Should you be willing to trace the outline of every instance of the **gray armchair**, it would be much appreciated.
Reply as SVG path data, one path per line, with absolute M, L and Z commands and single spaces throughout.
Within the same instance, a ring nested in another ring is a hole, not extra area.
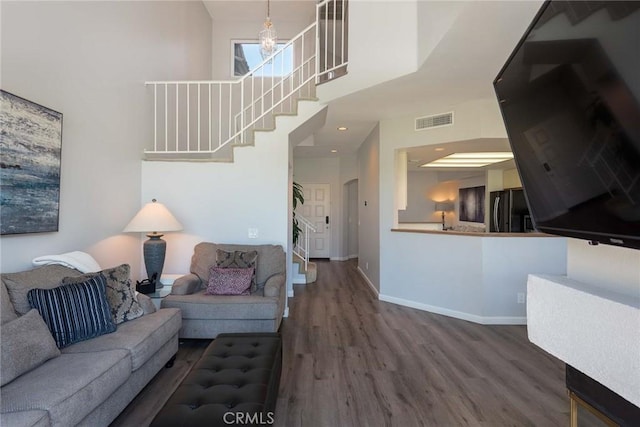
M 204 242 L 195 246 L 190 269 L 191 273 L 177 279 L 173 284 L 171 294 L 162 300 L 161 306 L 182 309 L 182 327 L 179 333 L 180 338 L 215 338 L 219 333 L 240 332 L 276 332 L 280 326 L 286 302 L 286 268 L 285 253 L 280 245 L 245 245 L 219 244 Z M 227 251 L 257 251 L 256 279 L 257 290 L 246 296 L 205 295 L 210 268 L 216 265 L 216 249 Z

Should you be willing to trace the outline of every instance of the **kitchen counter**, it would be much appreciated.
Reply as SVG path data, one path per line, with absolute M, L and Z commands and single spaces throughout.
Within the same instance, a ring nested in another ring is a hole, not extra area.
M 445 231 L 437 230 L 420 229 L 398 228 L 392 228 L 391 232 L 416 233 L 446 235 L 444 234 L 461 236 L 484 237 L 559 237 L 548 234 L 538 232 L 520 233 L 509 233 L 487 232 L 466 232 L 450 230 Z M 399 224 L 400 227 L 403 224 Z

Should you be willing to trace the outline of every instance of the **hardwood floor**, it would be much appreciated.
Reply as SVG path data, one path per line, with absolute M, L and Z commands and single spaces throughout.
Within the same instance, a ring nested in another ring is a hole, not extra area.
M 295 298 L 290 299 L 290 315 L 283 323 L 284 359 L 275 425 L 288 427 L 331 426 L 567 426 L 569 422 L 569 406 L 564 384 L 564 365 L 529 342 L 524 326 L 484 326 L 375 300 L 353 261 L 341 262 L 318 262 L 318 281 L 311 285 L 295 285 Z M 186 340 L 181 345 L 176 364 L 172 369 L 164 369 L 112 425 L 117 426 L 146 426 L 207 345 L 208 341 Z
M 529 343 L 524 326 L 484 326 L 378 301 L 372 295 L 352 262 L 318 262 L 318 281 L 314 284 L 295 287 L 296 297 L 290 300 L 290 316 L 284 323 L 282 330 L 285 347 L 282 379 L 276 417 L 276 426 L 552 426 L 568 425 L 569 406 L 564 384 L 564 364 Z

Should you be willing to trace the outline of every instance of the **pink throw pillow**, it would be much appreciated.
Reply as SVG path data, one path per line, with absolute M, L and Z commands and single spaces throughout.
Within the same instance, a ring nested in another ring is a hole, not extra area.
M 205 294 L 210 295 L 250 295 L 250 289 L 254 268 L 231 268 L 211 267 L 210 271 L 210 275 L 207 288 Z

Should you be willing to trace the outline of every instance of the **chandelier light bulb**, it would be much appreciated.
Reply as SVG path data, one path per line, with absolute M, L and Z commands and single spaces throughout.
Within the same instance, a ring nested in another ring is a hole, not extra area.
M 268 0 L 267 5 L 267 15 L 266 20 L 264 23 L 264 28 L 259 34 L 260 48 L 260 52 L 263 59 L 265 59 L 272 55 L 276 51 L 277 45 L 277 37 L 275 29 L 270 19 L 270 4 L 269 0 Z

